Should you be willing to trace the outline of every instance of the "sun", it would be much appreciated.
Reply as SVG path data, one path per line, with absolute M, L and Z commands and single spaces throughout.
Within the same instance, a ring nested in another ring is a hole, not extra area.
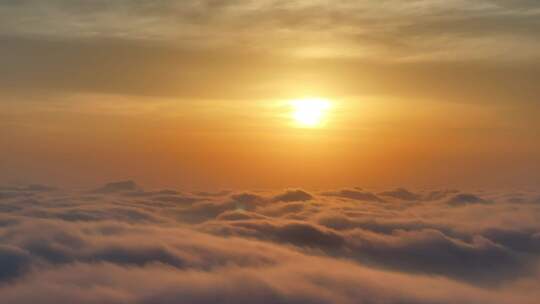
M 304 98 L 291 101 L 291 105 L 293 109 L 292 115 L 297 124 L 304 127 L 315 127 L 320 125 L 323 121 L 325 115 L 331 104 L 329 100 L 322 98 Z

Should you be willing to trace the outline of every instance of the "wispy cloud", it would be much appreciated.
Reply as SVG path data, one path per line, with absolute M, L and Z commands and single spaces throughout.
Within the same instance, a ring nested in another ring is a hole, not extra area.
M 3 34 L 12 35 L 75 38 L 102 38 L 156 40 L 186 47 L 243 47 L 276 51 L 298 50 L 309 53 L 343 51 L 343 47 L 348 47 L 348 56 L 375 57 L 390 61 L 397 58 L 436 59 L 461 59 L 487 57 L 498 60 L 502 57 L 535 57 L 539 46 L 536 37 L 540 27 L 538 20 L 540 9 L 535 1 L 435 1 L 388 1 L 377 3 L 370 1 L 230 1 L 162 1 L 149 3 L 132 1 L 92 1 L 11 1 L 0 3 L 0 29 Z M 504 52 L 513 46 L 519 46 L 517 52 Z

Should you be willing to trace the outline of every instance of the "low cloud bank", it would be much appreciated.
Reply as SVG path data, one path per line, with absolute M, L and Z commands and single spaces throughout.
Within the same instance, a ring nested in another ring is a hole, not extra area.
M 317 193 L 300 189 L 277 192 L 242 192 L 226 191 L 185 193 L 172 190 L 146 191 L 134 182 L 117 182 L 89 191 L 61 190 L 38 185 L 0 188 L 0 298 L 7 303 L 178 303 L 371 303 L 535 303 L 540 294 L 535 287 L 540 283 L 540 206 L 537 201 L 539 194 L 531 192 L 519 195 L 520 201 L 508 200 L 516 194 L 502 194 L 498 192 L 464 193 L 454 190 L 415 191 L 402 189 L 375 192 L 357 188 Z

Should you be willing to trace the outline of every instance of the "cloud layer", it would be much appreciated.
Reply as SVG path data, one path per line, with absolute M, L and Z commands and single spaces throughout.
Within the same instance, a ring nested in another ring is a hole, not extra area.
M 189 303 L 516 303 L 534 303 L 539 295 L 535 287 L 540 281 L 540 206 L 536 192 L 488 192 L 466 193 L 455 190 L 432 191 L 344 189 L 320 192 L 290 189 L 284 191 L 234 192 L 229 191 L 185 193 L 170 190 L 148 191 L 132 182 L 117 182 L 89 191 L 61 190 L 40 186 L 0 188 L 0 298 L 10 303 L 175 303 L 182 301 Z
M 168 0 L 151 3 L 124 0 L 116 1 L 74 1 L 52 0 L 42 1 L 29 0 L 0 2 L 0 35 L 41 36 L 64 38 L 94 38 L 150 40 L 199 47 L 227 47 L 241 45 L 249 48 L 283 50 L 293 49 L 308 54 L 338 54 L 344 52 L 334 46 L 346 47 L 356 55 L 388 58 L 394 56 L 411 59 L 426 58 L 450 59 L 455 58 L 495 58 L 501 55 L 512 58 L 537 57 L 539 44 L 535 36 L 540 29 L 539 19 L 540 7 L 536 1 L 513 1 L 481 0 L 473 2 L 460 0 L 444 1 L 401 1 L 393 0 L 380 3 L 369 1 L 333 1 L 319 0 L 313 1 L 299 0 L 283 2 L 274 0 L 252 1 L 215 1 L 211 0 L 173 1 Z M 508 48 L 519 52 L 507 52 Z
M 6 92 L 14 91 L 17 95 L 28 90 L 63 92 L 88 92 L 108 94 L 186 98 L 263 98 L 291 95 L 290 79 L 298 80 L 305 86 L 319 86 L 328 94 L 351 95 L 387 95 L 435 100 L 481 102 L 535 102 L 540 94 L 536 84 L 539 73 L 540 45 L 537 38 L 540 30 L 540 6 L 537 1 L 507 1 L 485 0 L 474 1 L 385 1 L 381 3 L 370 1 L 274 1 L 212 1 L 208 0 L 143 2 L 135 1 L 99 1 L 27 0 L 23 1 L 4 1 L 0 3 L 0 62 L 6 71 L 0 77 L 0 87 Z M 212 91 L 207 89 L 209 82 L 213 87 Z

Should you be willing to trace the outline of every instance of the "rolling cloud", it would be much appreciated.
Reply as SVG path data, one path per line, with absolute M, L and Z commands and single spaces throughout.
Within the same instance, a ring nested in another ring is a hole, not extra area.
M 47 187 L 3 187 L 0 192 L 0 297 L 10 303 L 55 303 L 59 301 L 83 303 L 174 303 L 179 299 L 191 303 L 233 302 L 238 303 L 373 303 L 533 303 L 539 295 L 534 287 L 540 280 L 540 241 L 539 210 L 535 193 L 524 194 L 520 203 L 513 202 L 496 193 L 456 193 L 444 190 L 415 192 L 391 190 L 377 201 L 367 190 L 326 191 L 321 194 L 298 189 L 279 192 L 211 192 L 183 193 L 171 190 L 146 191 L 133 182 L 109 183 L 96 191 L 59 190 Z

